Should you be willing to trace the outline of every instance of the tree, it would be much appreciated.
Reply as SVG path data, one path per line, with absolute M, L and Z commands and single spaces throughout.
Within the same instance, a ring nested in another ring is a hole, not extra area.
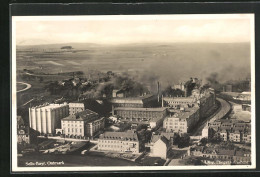
M 174 133 L 173 140 L 173 145 L 178 145 L 180 140 L 180 135 L 176 133 Z
M 215 134 L 215 136 L 213 136 L 213 137 L 209 139 L 209 142 L 216 144 L 220 143 L 222 140 L 223 139 L 219 138 L 221 137 Z
M 180 138 L 179 142 L 178 147 L 181 148 L 188 146 L 189 146 L 190 138 L 191 137 L 187 134 L 183 134 Z
M 208 139 L 204 137 L 204 138 L 201 139 L 200 142 L 204 147 L 208 142 Z

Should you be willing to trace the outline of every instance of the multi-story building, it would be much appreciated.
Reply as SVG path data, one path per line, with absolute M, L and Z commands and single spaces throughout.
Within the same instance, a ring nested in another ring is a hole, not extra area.
M 196 125 L 199 120 L 199 108 L 193 107 L 195 108 L 185 109 L 177 113 L 177 112 L 172 115 L 171 115 L 168 117 L 166 117 L 163 123 L 163 128 L 167 129 L 166 130 L 166 132 L 185 133 L 190 132 L 191 129 Z
M 88 109 L 85 110 L 77 113 L 73 115 L 69 115 L 69 116 L 62 119 L 61 122 L 61 128 L 63 132 L 61 133 L 70 136 L 78 136 L 85 137 L 83 136 L 91 137 L 97 132 L 100 130 L 102 130 L 104 127 L 104 117 L 102 117 L 100 118 L 98 114 Z
M 150 125 L 150 126 L 154 127 L 162 123 L 163 120 L 166 116 L 167 112 L 166 108 L 141 108 L 123 107 L 118 107 L 114 109 L 114 115 L 116 115 L 126 121 L 128 121 L 140 123 L 145 123 Z M 151 122 L 151 125 L 150 124 Z
M 55 133 L 55 128 L 61 127 L 60 126 L 60 120 L 65 117 L 69 115 L 69 105 L 66 103 L 62 104 L 50 104 L 42 105 L 30 108 L 29 109 L 29 123 L 31 128 L 41 133 L 47 134 L 51 134 Z
M 137 133 L 130 131 L 126 132 L 106 132 L 99 137 L 98 142 L 98 150 L 103 151 L 114 151 L 123 153 L 128 152 L 135 153 L 139 153 L 140 149 L 140 145 Z
M 69 103 L 69 115 L 73 115 L 79 112 L 81 112 L 85 110 L 85 106 L 84 103 Z

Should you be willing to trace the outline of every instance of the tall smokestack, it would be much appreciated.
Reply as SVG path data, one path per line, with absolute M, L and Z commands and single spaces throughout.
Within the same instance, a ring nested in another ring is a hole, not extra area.
M 163 94 L 162 95 L 162 107 L 164 107 L 164 105 Z
M 160 94 L 159 96 L 160 90 L 160 84 L 158 80 L 157 84 L 157 88 L 158 94 L 157 92 L 158 96 L 158 104 L 160 101 Z

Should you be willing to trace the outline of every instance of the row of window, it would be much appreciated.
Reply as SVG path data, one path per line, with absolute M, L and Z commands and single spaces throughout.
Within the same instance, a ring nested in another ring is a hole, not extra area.
M 69 124 L 66 126 L 72 126 L 73 128 L 74 124 Z M 67 124 L 63 124 L 64 128 L 66 125 Z M 77 127 L 77 124 L 75 124 L 75 127 Z M 82 125 L 79 125 L 79 127 L 82 127 Z
M 107 147 L 116 148 L 120 148 L 121 147 L 122 149 L 122 146 L 116 145 L 98 145 L 98 147 Z
M 191 104 L 193 102 L 189 102 L 185 101 L 187 102 L 181 101 L 167 101 L 168 104 Z
M 73 132 L 75 131 L 76 134 L 78 130 L 77 128 L 74 129 L 73 127 L 72 129 L 68 128 L 67 127 L 67 132 L 70 132 L 70 129 L 72 133 Z M 79 129 L 79 133 L 82 133 L 82 129 Z

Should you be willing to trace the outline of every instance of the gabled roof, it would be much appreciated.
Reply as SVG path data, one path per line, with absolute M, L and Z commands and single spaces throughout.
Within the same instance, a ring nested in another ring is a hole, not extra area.
M 166 137 L 162 136 L 160 136 L 158 140 L 157 138 L 157 141 L 154 142 L 154 144 L 158 143 L 160 141 L 164 143 L 167 147 L 169 146 L 169 142 Z
M 169 142 L 165 136 L 161 136 L 160 139 L 164 144 L 166 144 L 167 147 L 169 144 Z

